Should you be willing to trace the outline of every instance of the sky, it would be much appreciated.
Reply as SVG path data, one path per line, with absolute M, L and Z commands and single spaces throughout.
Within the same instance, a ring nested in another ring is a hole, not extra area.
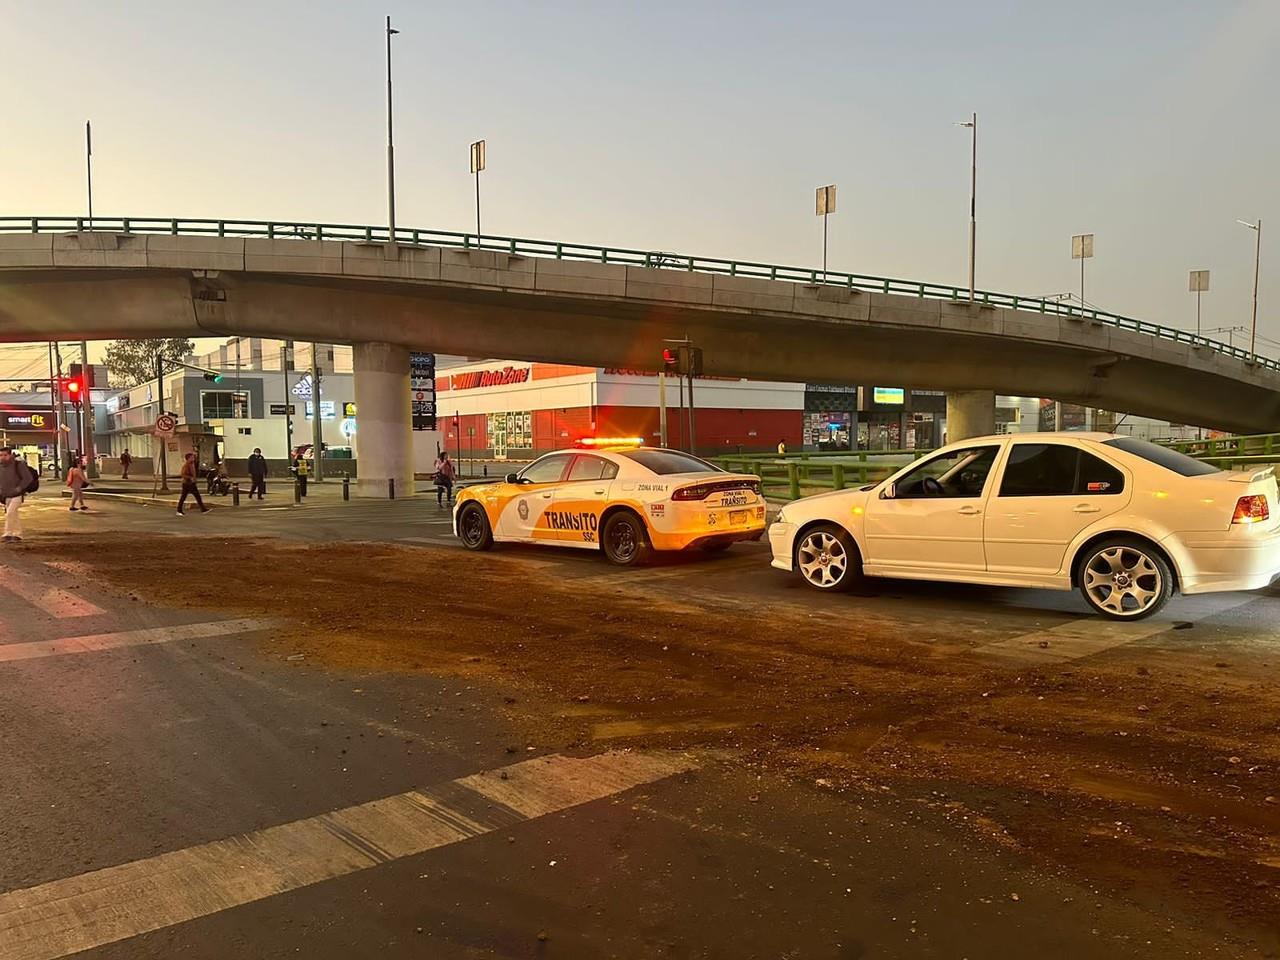
M 107 216 L 196 217 L 386 223 L 385 14 L 402 33 L 394 38 L 397 224 L 472 231 L 475 213 L 467 144 L 487 139 L 482 198 L 484 232 L 808 266 L 821 262 L 821 220 L 814 215 L 814 187 L 836 182 L 839 208 L 829 221 L 831 269 L 967 286 L 970 140 L 954 122 L 978 112 L 978 286 L 1027 296 L 1079 292 L 1078 263 L 1069 258 L 1072 234 L 1094 233 L 1096 257 L 1087 264 L 1085 298 L 1101 308 L 1173 326 L 1196 326 L 1188 270 L 1210 269 L 1212 287 L 1202 300 L 1204 329 L 1249 325 L 1256 235 L 1235 220 L 1264 220 L 1259 334 L 1280 344 L 1280 3 L 1275 0 L 1133 0 L 791 3 L 691 0 L 425 3 L 249 2 L 0 2 L 0 216 L 75 215 L 85 212 L 84 122 L 93 119 L 95 213 Z M 1280 346 L 1261 342 L 1259 351 L 1280 357 Z M 2 362 L 29 353 L 0 349 Z

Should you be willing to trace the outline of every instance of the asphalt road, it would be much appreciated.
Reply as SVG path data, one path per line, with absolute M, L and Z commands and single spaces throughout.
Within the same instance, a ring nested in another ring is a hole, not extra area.
M 151 608 L 87 579 L 73 555 L 51 564 L 16 548 L 0 553 L 0 741 L 7 789 L 0 791 L 0 960 L 84 957 L 720 957 L 729 958 L 1261 956 L 1251 945 L 986 841 L 932 810 L 898 797 L 859 798 L 746 772 L 730 755 L 616 753 L 560 758 L 557 743 L 513 743 L 501 689 L 413 675 L 351 674 L 261 655 L 274 625 L 221 613 Z M 191 537 L 192 564 L 175 577 L 217 576 L 200 565 L 200 538 L 253 534 L 307 540 L 381 540 L 413 545 L 451 542 L 447 512 L 426 501 L 242 505 L 179 518 L 164 508 L 97 502 L 87 515 L 67 514 L 65 502 L 44 495 L 25 509 L 28 540 L 77 529 L 118 531 L 123 563 L 134 531 Z M 1022 640 L 1057 630 L 1063 657 L 1095 655 L 1097 641 L 1069 639 L 1085 608 L 1069 594 L 889 583 L 837 609 L 871 610 L 911 626 L 981 623 L 991 636 L 991 655 L 1016 669 L 1043 648 Z M 591 555 L 528 549 L 512 554 L 593 588 L 651 591 L 687 598 L 705 610 L 817 604 L 796 582 L 768 568 L 762 545 L 743 545 L 720 557 L 668 560 L 641 571 L 614 571 Z M 1143 639 L 1193 623 L 1203 637 L 1275 639 L 1280 593 L 1175 600 Z M 1134 639 L 1108 633 L 1111 646 Z

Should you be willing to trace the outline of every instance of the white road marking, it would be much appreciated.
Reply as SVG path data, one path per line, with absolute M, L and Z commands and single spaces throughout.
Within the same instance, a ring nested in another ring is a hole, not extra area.
M 87 600 L 60 589 L 49 586 L 38 579 L 14 568 L 0 565 L 0 585 L 54 617 L 58 619 L 76 617 L 91 616 L 103 613 L 102 609 Z
M 1024 663 L 1051 663 L 1077 660 L 1119 646 L 1140 641 L 1173 629 L 1175 621 L 1165 619 L 1131 622 L 1107 620 L 1097 617 L 1090 617 L 997 641 L 978 648 L 976 652 L 981 655 Z M 1207 594 L 1175 599 L 1172 613 L 1181 615 L 1177 619 L 1195 621 L 1208 618 L 1249 603 L 1258 598 L 1248 594 Z
M 613 751 L 583 760 L 554 755 L 471 776 L 431 788 L 412 791 L 317 816 L 0 895 L 0 960 L 52 960 L 448 845 L 605 797 L 693 768 L 688 758 Z
M 270 620 L 244 618 L 153 628 L 20 643 L 0 644 L 0 663 L 107 650 L 182 640 L 233 635 L 268 628 L 275 624 Z

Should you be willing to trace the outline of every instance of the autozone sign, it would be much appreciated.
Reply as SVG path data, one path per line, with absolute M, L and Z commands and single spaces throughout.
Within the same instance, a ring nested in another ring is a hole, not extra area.
M 530 367 L 512 367 L 508 366 L 500 370 L 477 371 L 451 375 L 450 380 L 451 390 L 461 390 L 493 386 L 502 386 L 526 382 L 530 377 Z

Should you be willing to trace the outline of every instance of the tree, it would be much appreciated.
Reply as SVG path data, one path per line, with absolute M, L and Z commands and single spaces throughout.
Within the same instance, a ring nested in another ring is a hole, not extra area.
M 107 348 L 105 360 L 112 384 L 119 387 L 130 387 L 156 378 L 156 361 L 157 355 L 163 360 L 180 360 L 194 350 L 193 340 L 180 338 L 154 339 L 116 340 Z

